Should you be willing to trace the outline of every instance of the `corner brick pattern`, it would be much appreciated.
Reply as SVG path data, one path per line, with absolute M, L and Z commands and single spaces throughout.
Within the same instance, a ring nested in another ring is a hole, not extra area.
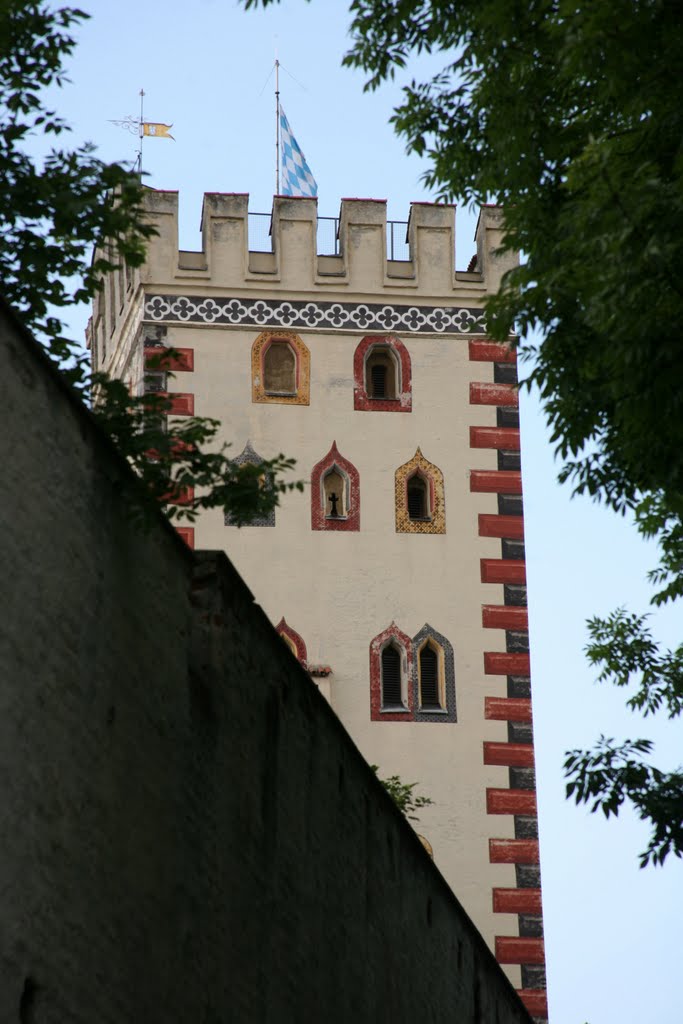
M 358 471 L 354 465 L 340 453 L 335 440 L 328 454 L 314 466 L 311 475 L 311 530 L 352 531 L 360 531 L 360 479 Z M 344 505 L 347 513 L 342 517 L 329 517 L 324 488 L 325 477 L 332 470 L 336 470 L 345 481 L 346 491 Z
M 419 446 L 414 457 L 395 471 L 395 510 L 396 532 L 403 533 L 434 534 L 446 533 L 444 478 L 440 469 L 425 459 Z M 413 520 L 409 518 L 407 502 L 407 487 L 409 479 L 418 472 L 429 484 L 429 501 L 431 514 L 429 520 Z
M 180 348 L 146 344 L 144 349 L 145 367 L 152 371 L 159 370 L 175 372 L 192 372 L 194 368 L 194 348 Z
M 265 331 L 258 335 L 252 346 L 251 360 L 252 382 L 252 402 L 305 406 L 309 405 L 310 387 L 310 353 L 303 341 L 293 331 L 281 330 L 279 331 Z M 263 385 L 263 359 L 268 346 L 275 341 L 285 341 L 290 345 L 296 356 L 296 393 L 292 395 L 268 394 Z
M 354 410 L 359 411 L 408 412 L 412 411 L 412 373 L 410 356 L 406 347 L 398 337 L 391 335 L 372 335 L 364 338 L 357 347 L 354 354 Z M 396 399 L 378 399 L 367 395 L 365 366 L 372 349 L 379 346 L 391 349 L 399 363 L 399 377 Z
M 519 458 L 518 394 L 516 388 L 516 353 L 511 347 L 486 340 L 473 339 L 469 343 L 469 359 L 474 362 L 493 364 L 493 380 L 470 383 L 470 404 L 496 407 L 497 426 L 471 426 L 470 449 L 495 449 L 498 454 L 498 470 L 473 470 L 470 479 L 470 491 L 494 493 L 498 498 L 498 515 L 480 514 L 477 521 L 479 536 L 501 539 L 501 558 L 481 558 L 481 582 L 504 585 L 504 605 L 482 605 L 482 624 L 487 629 L 505 629 L 506 651 L 484 651 L 484 674 L 507 676 L 507 697 L 484 697 L 484 719 L 508 722 L 508 743 L 483 742 L 483 763 L 509 767 L 509 789 L 488 788 L 485 796 L 488 815 L 513 814 L 515 839 L 489 838 L 489 859 L 492 864 L 514 864 L 517 880 L 517 889 L 493 888 L 493 912 L 518 915 L 518 936 L 495 936 L 495 951 L 498 962 L 520 965 L 523 985 L 517 992 L 538 1024 L 547 1022 L 541 897 L 534 764 L 526 604 L 522 486 Z

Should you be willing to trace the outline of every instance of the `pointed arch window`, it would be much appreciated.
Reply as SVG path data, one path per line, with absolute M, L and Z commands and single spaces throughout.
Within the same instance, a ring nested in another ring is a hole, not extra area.
M 354 409 L 364 411 L 381 411 L 410 412 L 412 407 L 412 384 L 410 356 L 404 344 L 394 335 L 373 335 L 365 338 L 359 343 L 354 354 Z
M 444 479 L 441 470 L 426 459 L 419 447 L 412 459 L 396 470 L 395 477 L 395 509 L 396 531 L 404 533 L 423 533 L 442 534 L 446 532 Z
M 332 447 L 324 458 L 314 466 L 311 475 L 311 526 L 313 530 L 327 530 L 358 531 L 360 527 L 360 480 L 358 471 L 352 463 L 340 453 L 334 441 Z
M 413 672 L 413 699 L 415 711 L 415 721 L 449 722 L 457 722 L 455 680 L 455 663 L 453 649 L 448 639 L 432 628 L 429 624 L 425 624 L 418 634 L 411 640 L 415 654 Z
M 389 627 L 372 640 L 370 647 L 371 719 L 377 721 L 403 721 L 410 720 L 414 697 L 412 683 L 412 645 L 410 639 L 393 622 Z
M 262 464 L 265 460 L 254 449 L 248 440 L 244 450 L 232 461 L 237 465 L 250 464 L 256 466 Z M 274 527 L 276 523 L 275 514 L 275 508 L 265 515 L 255 517 L 247 524 L 247 527 Z M 260 484 L 265 488 L 273 485 L 272 475 L 265 472 L 259 476 Z M 226 526 L 237 525 L 230 513 L 226 512 L 224 516 L 224 522 Z

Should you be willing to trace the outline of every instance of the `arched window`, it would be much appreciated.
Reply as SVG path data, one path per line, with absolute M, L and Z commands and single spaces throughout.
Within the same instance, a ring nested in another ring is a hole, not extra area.
M 403 533 L 419 533 L 442 534 L 446 532 L 445 513 L 445 499 L 443 474 L 437 466 L 426 460 L 418 448 L 413 458 L 395 471 L 395 509 L 396 531 Z
M 456 722 L 455 662 L 453 648 L 449 641 L 426 623 L 412 641 L 412 646 L 415 653 L 413 672 L 413 703 L 415 710 L 414 718 L 416 722 Z
M 439 667 L 439 650 L 429 641 L 419 650 L 418 665 L 419 707 L 424 710 L 442 709 L 442 704 Z
M 395 644 L 391 643 L 382 650 L 381 657 L 381 684 L 382 708 L 394 708 L 404 706 L 402 691 L 401 664 L 401 653 Z
M 390 626 L 372 640 L 370 646 L 370 675 L 371 717 L 372 721 L 411 721 L 414 702 L 413 667 L 411 640 L 392 622 Z
M 359 531 L 360 527 L 360 482 L 358 472 L 353 464 L 340 453 L 334 441 L 330 450 L 324 458 L 314 466 L 311 475 L 311 526 L 313 530 Z
M 250 464 L 256 466 L 260 465 L 264 460 L 253 448 L 249 440 L 245 447 L 233 461 L 235 465 Z M 276 522 L 275 517 L 275 508 L 266 514 L 252 518 L 246 526 L 251 527 L 274 527 Z M 274 485 L 271 474 L 261 473 L 258 478 L 260 486 L 267 487 Z M 238 525 L 231 514 L 227 511 L 224 515 L 225 526 Z
M 296 360 L 295 353 L 287 342 L 283 340 L 273 340 L 265 351 L 263 373 L 265 393 L 269 395 L 296 395 Z
M 253 343 L 251 354 L 252 392 L 252 401 L 256 403 L 271 403 L 297 405 L 308 405 L 310 390 L 310 354 L 308 348 L 294 332 L 285 330 L 262 332 Z
M 400 339 L 392 335 L 378 335 L 365 337 L 358 345 L 354 354 L 354 409 L 364 411 L 410 412 L 412 407 L 411 363 L 409 353 Z
M 400 366 L 396 355 L 390 347 L 385 345 L 377 345 L 368 350 L 365 365 L 365 380 L 366 392 L 369 398 L 374 399 L 396 400 L 400 392 Z
M 417 472 L 407 480 L 407 507 L 409 519 L 416 521 L 423 521 L 430 519 L 429 508 L 429 485 L 426 479 Z

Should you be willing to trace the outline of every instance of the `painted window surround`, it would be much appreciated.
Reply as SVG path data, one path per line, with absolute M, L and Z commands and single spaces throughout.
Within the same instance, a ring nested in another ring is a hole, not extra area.
M 393 335 L 372 335 L 364 337 L 356 349 L 354 355 L 354 411 L 412 412 L 412 372 L 410 356 L 406 347 L 399 338 Z M 366 375 L 367 360 L 373 349 L 379 347 L 390 350 L 395 358 L 398 370 L 397 397 L 392 399 L 386 398 L 374 398 L 368 394 Z
M 348 459 L 341 455 L 334 440 L 328 454 L 313 467 L 311 475 L 311 530 L 356 532 L 360 530 L 360 479 L 358 470 Z M 346 487 L 345 515 L 336 518 L 329 516 L 326 505 L 324 483 L 325 477 L 333 468 L 345 479 Z
M 252 403 L 309 406 L 310 396 L 310 351 L 298 335 L 292 331 L 282 330 L 280 331 L 265 331 L 258 335 L 252 346 L 251 357 L 252 389 Z M 283 342 L 287 343 L 295 355 L 296 363 L 295 377 L 296 381 L 296 392 L 292 394 L 266 392 L 264 380 L 264 357 L 270 345 Z
M 446 533 L 444 479 L 442 471 L 423 456 L 419 446 L 413 458 L 398 468 L 395 473 L 395 528 L 398 533 L 442 534 Z M 408 483 L 417 473 L 428 482 L 429 488 L 428 496 L 429 516 L 423 519 L 411 519 L 408 508 Z

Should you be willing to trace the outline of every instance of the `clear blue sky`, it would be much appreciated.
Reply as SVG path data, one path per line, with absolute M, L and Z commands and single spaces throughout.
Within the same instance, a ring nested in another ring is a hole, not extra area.
M 615 737 L 653 736 L 662 766 L 671 767 L 682 757 L 682 723 L 649 723 L 623 710 L 623 695 L 594 685 L 581 650 L 586 641 L 585 618 L 625 603 L 644 611 L 649 597 L 644 574 L 654 563 L 654 552 L 639 543 L 627 523 L 559 487 L 542 415 L 534 396 L 522 396 L 523 455 L 534 699 L 549 992 L 552 1024 L 644 1024 L 680 1024 L 680 921 L 683 916 L 683 862 L 670 860 L 663 869 L 638 870 L 637 853 L 646 845 L 646 828 L 627 815 L 609 823 L 565 802 L 561 765 L 566 748 L 590 743 L 602 732 Z M 70 64 L 71 84 L 53 97 L 55 106 L 74 125 L 76 141 L 92 140 L 106 159 L 133 159 L 138 141 L 108 121 L 139 112 L 139 89 L 144 86 L 146 120 L 173 122 L 174 142 L 150 139 L 145 142 L 145 164 L 151 186 L 180 190 L 182 248 L 199 248 L 200 199 L 204 191 L 249 192 L 251 210 L 270 211 L 275 176 L 273 64 L 276 48 L 283 67 L 280 84 L 284 108 L 319 185 L 319 214 L 336 216 L 342 195 L 387 199 L 390 218 L 406 219 L 410 200 L 429 199 L 419 179 L 426 165 L 415 157 L 407 158 L 388 121 L 399 94 L 399 84 L 365 95 L 362 75 L 340 68 L 349 20 L 344 0 L 285 0 L 279 8 L 245 14 L 233 0 L 83 2 L 94 17 L 79 33 L 80 44 Z M 463 269 L 473 251 L 474 215 L 458 210 L 458 265 Z M 679 608 L 656 618 L 657 634 L 670 643 L 678 641 Z M 407 78 L 437 63 L 409 67 Z M 75 314 L 72 329 L 81 332 L 85 318 Z

